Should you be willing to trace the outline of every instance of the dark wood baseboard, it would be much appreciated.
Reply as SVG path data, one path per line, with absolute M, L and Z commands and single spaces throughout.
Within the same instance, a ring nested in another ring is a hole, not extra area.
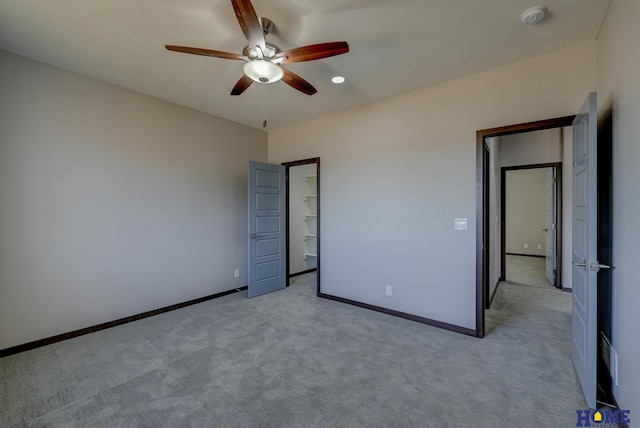
M 365 303 L 339 297 L 323 293 L 318 293 L 318 297 L 324 298 L 335 301 L 352 305 L 371 310 L 402 318 L 439 328 L 475 337 L 477 337 L 476 331 L 474 330 L 435 320 L 385 308 Z
M 546 258 L 546 256 L 542 255 L 525 254 L 517 253 L 506 253 L 504 254 L 509 255 L 522 256 L 529 257 Z
M 314 268 L 310 269 L 295 273 L 289 275 L 289 278 L 293 278 L 294 277 L 303 275 L 309 273 L 318 271 L 317 270 L 317 268 Z
M 0 350 L 0 358 L 5 357 L 37 348 L 66 340 L 91 333 L 103 330 L 163 313 L 183 308 L 192 305 L 246 290 L 247 286 L 237 288 L 184 302 L 149 311 L 135 315 L 81 329 L 34 341 Z

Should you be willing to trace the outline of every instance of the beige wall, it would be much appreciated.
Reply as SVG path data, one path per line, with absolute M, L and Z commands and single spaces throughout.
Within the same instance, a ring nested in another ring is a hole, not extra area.
M 552 129 L 542 130 L 510 135 L 499 137 L 500 147 L 500 156 L 499 161 L 501 167 L 528 165 L 563 162 L 562 128 L 554 128 Z
M 637 164 L 640 159 L 640 57 L 637 44 L 640 39 L 640 2 L 636 0 L 613 0 L 597 43 L 598 94 L 599 111 L 603 117 L 606 111 L 612 111 L 613 127 L 613 266 L 613 332 L 612 343 L 619 353 L 619 385 L 613 389 L 620 408 L 631 410 L 632 425 L 640 422 L 640 335 L 637 330 L 640 323 L 640 283 L 637 269 L 640 250 L 640 228 L 637 223 L 640 210 L 640 199 L 637 195 L 640 181 L 640 169 Z
M 326 293 L 474 329 L 475 325 L 476 159 L 476 130 L 573 114 L 578 110 L 586 94 L 596 87 L 595 43 L 588 43 L 450 82 L 289 127 L 269 131 L 269 160 L 274 163 L 317 156 L 322 157 L 322 290 Z M 457 216 L 469 218 L 469 231 L 454 231 L 454 220 Z M 393 297 L 385 297 L 384 285 L 393 285 Z
M 246 172 L 248 159 L 267 160 L 266 133 L 0 51 L 0 254 L 0 349 L 5 348 L 246 285 Z M 234 279 L 234 268 L 241 269 L 241 278 Z

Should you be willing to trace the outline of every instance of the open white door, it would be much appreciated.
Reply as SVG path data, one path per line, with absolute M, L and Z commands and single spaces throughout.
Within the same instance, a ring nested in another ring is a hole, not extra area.
M 589 408 L 596 408 L 597 379 L 596 375 L 597 345 L 597 272 L 600 268 L 597 258 L 597 124 L 596 93 L 590 93 L 573 123 L 573 253 L 572 260 L 573 282 L 573 307 L 572 360 Z
M 286 230 L 285 170 L 283 166 L 250 161 L 248 171 L 248 297 L 253 297 L 286 287 Z

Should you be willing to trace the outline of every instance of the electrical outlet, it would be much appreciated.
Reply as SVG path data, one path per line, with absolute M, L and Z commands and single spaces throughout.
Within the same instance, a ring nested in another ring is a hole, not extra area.
M 538 244 L 537 247 L 539 250 L 542 249 L 542 244 Z
M 528 243 L 524 243 L 524 248 L 527 249 L 529 248 L 529 244 Z
M 234 271 L 234 278 L 239 278 L 240 274 L 239 268 L 238 270 L 237 267 Z
M 388 285 L 386 286 L 385 287 L 385 292 L 386 296 L 392 296 L 392 286 Z
M 454 221 L 454 230 L 468 230 L 468 218 L 455 218 Z

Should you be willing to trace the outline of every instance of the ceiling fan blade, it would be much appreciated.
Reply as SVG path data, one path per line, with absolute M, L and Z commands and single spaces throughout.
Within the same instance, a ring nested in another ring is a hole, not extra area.
M 308 82 L 296 74 L 282 67 L 284 74 L 282 81 L 284 82 L 293 88 L 298 90 L 308 95 L 312 95 L 316 93 L 317 89 Z
M 243 93 L 253 82 L 253 80 L 249 77 L 247 75 L 243 75 L 238 81 L 234 87 L 231 92 L 231 95 L 239 95 Z
M 248 61 L 249 59 L 247 56 L 225 52 L 207 49 L 172 45 L 165 45 L 166 49 L 173 51 L 192 54 L 214 57 L 226 59 L 239 60 L 244 60 Z
M 263 30 L 258 17 L 250 1 L 251 0 L 231 0 L 234 10 L 240 26 L 246 38 L 251 46 L 259 46 L 264 53 L 266 49 L 266 44 Z
M 291 63 L 315 60 L 342 54 L 349 52 L 349 47 L 347 42 L 342 41 L 340 42 L 331 42 L 305 46 L 292 49 L 277 54 L 275 58 L 284 58 L 281 63 Z

